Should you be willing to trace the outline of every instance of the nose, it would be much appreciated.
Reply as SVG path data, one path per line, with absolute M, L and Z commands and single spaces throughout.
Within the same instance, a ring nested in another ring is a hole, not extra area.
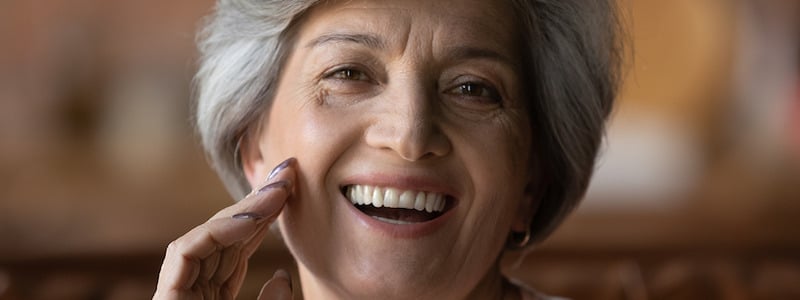
M 382 110 L 365 132 L 367 144 L 374 148 L 393 152 L 406 161 L 416 161 L 444 156 L 451 151 L 452 144 L 440 126 L 443 120 L 440 116 L 435 93 L 419 84 L 403 84 L 394 89 L 385 90 L 385 96 L 377 100 L 383 103 L 379 106 Z

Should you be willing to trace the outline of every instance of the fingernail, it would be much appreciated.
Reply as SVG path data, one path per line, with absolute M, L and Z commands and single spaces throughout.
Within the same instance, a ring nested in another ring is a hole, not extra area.
M 289 280 L 291 280 L 290 276 L 287 271 L 286 271 L 283 269 L 279 269 L 275 271 L 274 277 L 283 278 Z
M 256 193 L 256 195 L 269 190 L 279 188 L 285 188 L 289 185 L 289 181 L 282 180 L 280 181 L 274 182 L 267 185 L 259 189 Z
M 287 280 L 289 284 L 290 290 L 292 289 L 292 284 L 291 277 L 288 272 L 283 269 L 279 269 L 274 273 L 274 277 L 279 278 L 283 278 Z
M 272 179 L 279 173 L 284 169 L 289 166 L 289 164 L 296 159 L 292 157 L 285 160 L 275 167 L 269 174 L 267 180 L 271 180 Z
M 239 213 L 232 216 L 233 219 L 248 219 L 256 221 L 261 219 L 264 217 L 263 216 L 257 213 L 247 212 L 243 212 L 245 213 Z

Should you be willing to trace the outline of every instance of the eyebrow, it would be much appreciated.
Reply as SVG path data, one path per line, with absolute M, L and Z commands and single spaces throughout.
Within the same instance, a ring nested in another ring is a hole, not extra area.
M 330 43 L 352 43 L 364 45 L 370 48 L 377 49 L 384 49 L 387 47 L 385 41 L 376 35 L 359 33 L 328 33 L 315 38 L 306 44 L 307 49 Z M 450 60 L 456 61 L 474 59 L 489 59 L 505 65 L 514 69 L 518 67 L 519 63 L 515 63 L 511 58 L 498 52 L 484 48 L 468 46 L 457 46 L 448 49 L 448 56 Z
M 318 37 L 306 44 L 307 49 L 330 43 L 339 43 L 344 42 L 360 44 L 364 45 L 370 48 L 382 49 L 386 48 L 385 42 L 380 38 L 374 35 L 367 34 L 347 33 L 330 33 Z

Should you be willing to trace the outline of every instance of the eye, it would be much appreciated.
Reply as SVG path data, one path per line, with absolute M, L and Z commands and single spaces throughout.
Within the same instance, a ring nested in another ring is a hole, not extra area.
M 341 80 L 364 81 L 369 81 L 370 79 L 365 72 L 352 68 L 347 67 L 345 68 L 337 69 L 327 74 L 326 74 L 325 78 L 336 79 Z
M 447 91 L 447 93 L 452 94 L 477 100 L 481 102 L 492 103 L 500 103 L 502 99 L 501 98 L 498 91 L 494 88 L 486 84 L 474 82 L 464 82 L 466 83 L 461 83 Z

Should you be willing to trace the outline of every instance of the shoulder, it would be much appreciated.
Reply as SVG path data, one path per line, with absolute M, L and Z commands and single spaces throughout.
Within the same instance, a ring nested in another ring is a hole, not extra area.
M 508 278 L 508 280 L 511 284 L 519 289 L 521 297 L 521 300 L 570 300 L 567 298 L 547 295 L 538 291 L 518 280 L 512 278 Z

